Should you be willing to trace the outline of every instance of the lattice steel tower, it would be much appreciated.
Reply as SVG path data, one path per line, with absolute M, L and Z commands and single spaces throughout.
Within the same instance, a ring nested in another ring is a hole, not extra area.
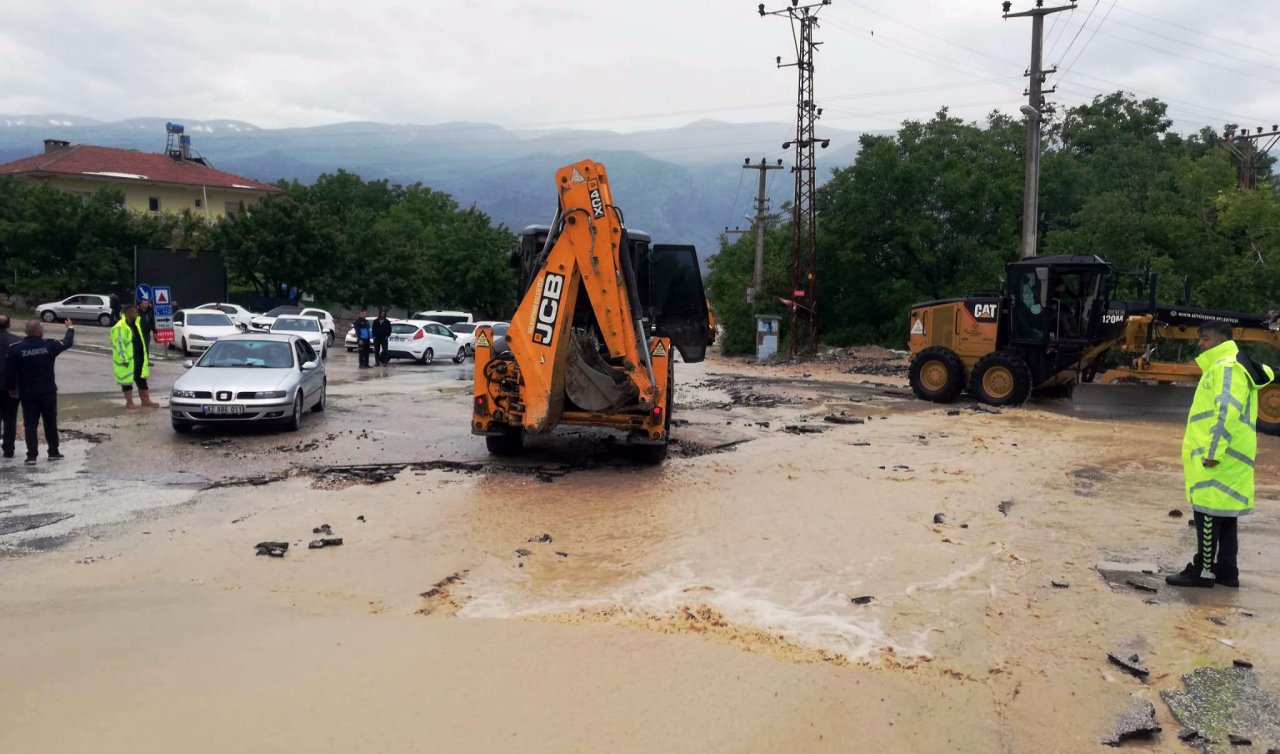
M 823 110 L 816 106 L 814 95 L 814 54 L 820 43 L 814 41 L 813 34 L 818 25 L 818 13 L 822 7 L 831 4 L 831 0 L 799 5 L 799 0 L 792 0 L 791 7 L 767 12 L 763 4 L 758 5 L 759 15 L 785 16 L 791 21 L 796 55 L 795 63 L 783 63 L 780 55 L 777 59 L 777 67 L 797 67 L 796 139 L 783 143 L 783 149 L 794 148 L 794 164 L 792 169 L 795 179 L 793 210 L 792 308 L 789 347 L 791 355 L 809 353 L 816 349 L 818 338 L 818 280 L 816 274 L 816 173 L 815 146 L 828 147 L 831 140 L 815 137 L 815 125 Z

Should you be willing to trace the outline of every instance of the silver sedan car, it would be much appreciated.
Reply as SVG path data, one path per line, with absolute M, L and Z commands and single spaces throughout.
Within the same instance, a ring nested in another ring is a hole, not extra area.
M 289 430 L 298 430 L 305 409 L 320 413 L 325 408 L 327 383 L 324 362 L 305 338 L 285 334 L 242 334 L 219 339 L 196 362 L 188 361 L 183 364 L 189 371 L 177 379 L 171 394 L 170 406 L 173 429 L 179 433 L 189 432 L 196 424 L 251 423 L 279 423 Z

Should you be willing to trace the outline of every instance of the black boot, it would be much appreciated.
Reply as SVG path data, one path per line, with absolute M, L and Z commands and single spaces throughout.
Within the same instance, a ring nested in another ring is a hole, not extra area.
M 1215 580 L 1217 585 L 1234 588 L 1239 588 L 1240 584 L 1237 571 L 1230 573 L 1215 573 Z
M 1201 569 L 1193 564 L 1188 564 L 1180 573 L 1166 577 L 1166 583 L 1173 586 L 1186 587 L 1211 588 L 1215 585 L 1215 579 L 1211 577 L 1204 577 Z

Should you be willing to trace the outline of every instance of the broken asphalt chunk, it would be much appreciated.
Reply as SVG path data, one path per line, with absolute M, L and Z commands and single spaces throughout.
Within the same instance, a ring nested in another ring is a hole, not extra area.
M 289 547 L 289 542 L 274 542 L 268 541 L 258 543 L 255 547 L 257 556 L 266 555 L 271 557 L 282 558 Z
M 1066 589 L 1070 587 L 1070 582 L 1063 580 L 1052 580 L 1051 583 L 1052 587 L 1060 589 Z
M 329 537 L 311 541 L 308 545 L 309 549 L 319 549 L 327 547 L 339 546 L 343 544 L 343 539 L 339 537 Z
M 321 526 L 313 528 L 312 533 L 315 534 L 332 534 L 331 526 L 328 524 L 322 524 Z
M 1232 664 L 1236 667 L 1244 669 L 1251 669 L 1254 667 L 1252 663 L 1246 660 L 1242 659 L 1235 659 Z
M 1158 593 L 1158 588 L 1152 585 L 1131 578 L 1124 581 L 1127 585 L 1139 591 L 1150 593 Z
M 1134 654 L 1126 656 L 1122 651 L 1114 650 L 1108 653 L 1108 660 L 1136 677 L 1145 677 L 1149 675 L 1149 670 L 1140 664 L 1140 659 L 1138 655 Z
M 1247 737 L 1234 734 L 1228 734 L 1228 741 L 1233 746 L 1252 746 L 1252 741 Z
M 831 424 L 852 425 L 865 424 L 864 420 L 860 418 L 833 414 L 825 416 L 823 421 Z
M 951 521 L 950 517 L 943 513 L 938 513 L 934 515 L 932 520 L 933 524 L 942 525 L 948 525 Z
M 958 409 L 947 410 L 946 415 L 949 416 L 959 416 L 962 412 Z
M 519 548 L 514 551 L 518 557 L 527 557 L 533 554 L 530 550 L 523 548 Z
M 1134 697 L 1126 708 L 1117 716 L 1113 731 L 1109 737 L 1102 740 L 1105 745 L 1116 747 L 1127 741 L 1134 740 L 1150 739 L 1162 730 L 1155 718 L 1155 708 L 1151 702 L 1140 698 Z
M 819 425 L 785 425 L 782 431 L 792 434 L 800 435 L 809 434 L 815 434 L 824 432 L 826 428 Z
M 1000 501 L 996 509 L 1003 515 L 1007 517 L 1009 511 L 1015 504 L 1013 500 Z
M 1190 728 L 1183 728 L 1178 734 L 1179 740 L 1185 743 L 1189 743 L 1202 737 L 1200 731 Z
M 551 535 L 547 533 L 543 533 L 543 534 L 531 537 L 527 541 L 531 543 L 550 543 L 554 540 Z
M 563 558 L 567 558 L 568 557 L 568 553 L 563 551 L 556 551 L 555 554 L 556 555 Z
M 861 605 L 865 605 L 870 603 L 875 600 L 874 596 L 867 595 L 851 598 L 851 603 Z
M 1172 509 L 1168 512 L 1168 516 L 1172 518 L 1179 518 L 1183 517 L 1184 513 L 1181 509 Z

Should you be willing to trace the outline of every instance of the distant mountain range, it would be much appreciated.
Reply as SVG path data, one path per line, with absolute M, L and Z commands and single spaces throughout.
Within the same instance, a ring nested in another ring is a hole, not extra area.
M 581 158 L 594 158 L 609 167 L 615 196 L 630 226 L 648 231 L 658 242 L 695 243 L 704 257 L 717 251 L 716 239 L 726 225 L 746 227 L 756 187 L 754 172 L 742 170 L 743 159 L 770 152 L 790 163 L 790 155 L 778 151 L 794 128 L 784 123 L 735 124 L 705 120 L 677 128 L 623 133 L 601 130 L 558 130 L 514 132 L 493 124 L 454 122 L 427 126 L 357 122 L 305 128 L 265 129 L 243 121 L 139 118 L 109 123 L 77 115 L 0 115 L 0 163 L 39 153 L 46 138 L 155 152 L 164 150 L 166 121 L 183 122 L 197 152 L 218 168 L 269 183 L 281 178 L 310 182 L 320 174 L 344 169 L 368 179 L 387 179 L 401 183 L 417 182 L 450 193 L 465 207 L 473 203 L 513 229 L 548 221 L 554 211 L 553 170 Z M 821 135 L 832 140 L 831 148 L 819 151 L 819 180 L 825 180 L 833 167 L 848 165 L 856 154 L 858 133 L 824 128 Z M 770 195 L 774 209 L 792 197 L 792 175 L 785 170 L 770 173 Z

